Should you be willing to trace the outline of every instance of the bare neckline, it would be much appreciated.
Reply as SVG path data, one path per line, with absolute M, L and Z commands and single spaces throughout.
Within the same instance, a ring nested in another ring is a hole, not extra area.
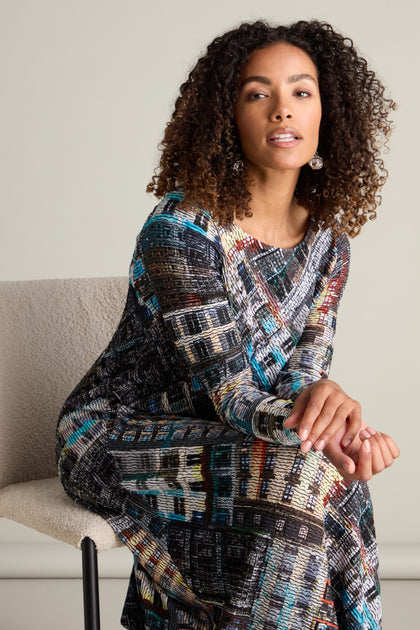
M 256 237 L 251 234 L 247 232 L 240 226 L 237 223 L 233 222 L 232 225 L 234 229 L 242 234 L 244 239 L 247 239 L 259 244 L 261 248 L 266 248 L 278 250 L 285 252 L 291 252 L 300 246 L 306 241 L 312 229 L 312 224 L 313 222 L 311 217 L 309 217 L 309 225 L 303 237 L 297 244 L 292 247 L 283 247 L 275 245 L 271 245 L 262 241 Z

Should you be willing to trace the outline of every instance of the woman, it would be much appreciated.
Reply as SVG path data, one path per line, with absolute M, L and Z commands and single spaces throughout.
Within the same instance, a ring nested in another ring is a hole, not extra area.
M 326 24 L 313 21 L 274 28 L 262 22 L 245 24 L 215 40 L 184 82 L 164 138 L 160 169 L 147 189 L 163 199 L 149 217 L 138 239 L 131 267 L 127 304 L 111 343 L 64 404 L 58 427 L 58 468 L 66 491 L 80 504 L 104 516 L 134 554 L 134 566 L 122 620 L 128 629 L 376 629 L 381 627 L 381 613 L 372 510 L 366 480 L 391 465 L 399 451 L 391 438 L 368 427 L 361 419 L 360 405 L 328 378 L 337 308 L 348 274 L 349 250 L 347 235 L 355 236 L 368 218 L 374 218 L 378 192 L 386 177 L 377 142 L 390 133 L 389 113 L 394 104 L 383 96 L 384 89 L 350 42 Z

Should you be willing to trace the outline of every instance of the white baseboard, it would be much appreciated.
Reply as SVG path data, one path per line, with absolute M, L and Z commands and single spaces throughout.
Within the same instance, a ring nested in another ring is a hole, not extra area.
M 0 548 L 0 578 L 80 578 L 82 574 L 80 551 L 63 543 L 1 543 Z M 420 544 L 381 544 L 380 549 L 380 579 L 420 579 Z M 98 558 L 99 574 L 101 578 L 128 578 L 131 572 L 132 558 L 127 548 L 118 548 L 99 554 Z
M 413 543 L 409 544 L 379 544 L 380 574 L 381 579 L 398 580 L 407 580 L 420 579 L 420 544 Z
M 81 551 L 64 543 L 1 543 L 0 548 L 0 578 L 82 578 L 82 558 Z M 122 578 L 129 579 L 132 563 L 132 556 L 128 549 L 124 547 L 107 551 L 98 555 L 98 569 L 100 578 Z

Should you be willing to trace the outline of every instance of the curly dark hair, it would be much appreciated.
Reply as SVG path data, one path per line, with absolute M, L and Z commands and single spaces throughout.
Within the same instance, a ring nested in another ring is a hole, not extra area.
M 272 26 L 262 21 L 241 24 L 238 28 L 218 37 L 208 46 L 206 54 L 200 58 L 181 87 L 172 118 L 168 124 L 161 145 L 162 153 L 159 167 L 146 189 L 160 198 L 181 184 L 184 190 L 184 207 L 193 204 L 209 209 L 216 220 L 223 225 L 250 214 L 249 204 L 251 197 L 247 172 L 233 167 L 242 154 L 234 114 L 242 70 L 252 52 L 283 41 L 298 47 L 307 53 L 317 68 L 322 108 L 318 150 L 324 161 L 324 169 L 315 172 L 306 164 L 301 169 L 295 193 L 298 203 L 305 207 L 319 225 L 332 227 L 334 233 L 345 232 L 354 237 L 368 219 L 374 219 L 381 199 L 379 192 L 388 174 L 381 157 L 381 151 L 393 126 L 388 114 L 396 107 L 394 101 L 384 96 L 385 88 L 355 48 L 351 40 L 334 31 L 330 24 L 314 20 L 297 22 L 287 26 Z

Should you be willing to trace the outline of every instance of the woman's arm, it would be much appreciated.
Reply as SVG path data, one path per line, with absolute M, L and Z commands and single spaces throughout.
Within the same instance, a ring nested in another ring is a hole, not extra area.
M 150 314 L 150 321 L 155 317 L 162 318 L 168 329 L 179 357 L 190 373 L 192 389 L 198 392 L 204 390 L 212 401 L 219 417 L 234 428 L 267 441 L 291 445 L 301 443 L 296 431 L 284 428 L 283 423 L 293 407 L 293 401 L 260 390 L 253 378 L 249 362 L 226 295 L 222 273 L 222 261 L 217 231 L 206 212 L 180 210 L 177 206 L 180 197 L 165 199 L 147 221 L 139 238 L 132 265 L 131 280 L 143 309 Z
M 286 427 L 296 427 L 302 442 L 301 447 L 303 451 L 308 451 L 313 446 L 318 450 L 322 450 L 343 476 L 349 479 L 366 480 L 390 466 L 400 451 L 391 437 L 373 430 L 362 421 L 360 404 L 345 393 L 338 384 L 328 379 L 328 374 L 332 356 L 337 310 L 347 277 L 348 272 L 349 250 L 347 238 L 342 236 L 337 240 L 337 258 L 329 280 L 315 301 L 303 333 L 285 371 L 280 376 L 277 390 L 295 397 L 294 409 L 285 423 Z
M 361 411 L 359 403 L 346 394 L 338 384 L 328 379 L 332 356 L 338 306 L 347 280 L 350 254 L 348 239 L 345 235 L 340 235 L 336 241 L 334 255 L 329 262 L 329 267 L 321 278 L 322 284 L 318 290 L 302 335 L 288 363 L 279 375 L 276 390 L 280 396 L 289 396 L 295 401 L 294 408 L 285 424 L 287 428 L 296 427 L 302 442 L 301 449 L 306 452 L 314 445 L 317 450 L 322 450 L 344 425 L 346 430 L 341 434 L 343 445 L 352 443 L 361 427 Z
M 313 303 L 302 334 L 290 359 L 278 377 L 276 385 L 276 393 L 294 400 L 310 385 L 322 379 L 328 378 L 332 359 L 338 307 L 348 278 L 350 257 L 350 248 L 348 239 L 346 235 L 340 235 L 337 239 L 332 255 L 324 272 L 319 278 Z

